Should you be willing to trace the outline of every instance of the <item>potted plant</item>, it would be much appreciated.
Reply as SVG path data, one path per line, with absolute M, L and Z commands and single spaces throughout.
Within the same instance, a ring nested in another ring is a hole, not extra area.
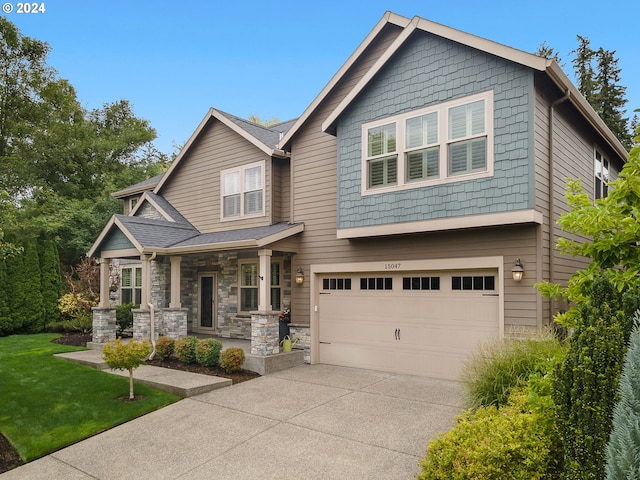
M 280 312 L 279 317 L 279 342 L 282 342 L 286 336 L 288 336 L 290 333 L 289 325 L 291 321 L 291 314 L 289 308 L 285 308 L 284 310 Z

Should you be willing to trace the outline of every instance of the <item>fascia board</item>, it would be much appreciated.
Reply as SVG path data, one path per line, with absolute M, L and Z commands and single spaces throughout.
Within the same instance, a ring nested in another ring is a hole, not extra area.
M 564 92 L 569 91 L 569 99 L 588 122 L 604 139 L 617 154 L 626 161 L 628 157 L 628 153 L 626 149 L 580 92 L 573 84 L 559 65 L 553 60 L 547 68 L 546 72 L 554 83 Z
M 411 33 L 416 29 L 418 21 L 416 16 L 379 58 L 367 72 L 349 92 L 321 125 L 322 131 L 327 132 L 337 119 L 348 106 L 358 95 L 391 57 L 404 43 Z
M 102 230 L 100 234 L 86 255 L 88 257 L 93 257 L 99 247 L 105 239 L 109 232 L 113 226 L 117 226 L 127 238 L 135 247 L 139 251 L 137 252 L 142 252 L 142 247 L 121 222 L 117 218 L 114 214 Z
M 277 233 L 258 239 L 257 243 L 259 247 L 263 247 L 267 245 L 271 244 L 277 241 L 287 238 L 304 231 L 304 224 L 301 223 L 292 227 Z
M 214 109 L 211 107 L 196 129 L 192 134 L 176 157 L 167 171 L 159 183 L 153 190 L 154 193 L 159 193 L 163 186 L 172 175 L 184 157 L 204 128 L 213 114 Z
M 404 28 L 410 23 L 410 19 L 387 11 L 347 60 L 325 86 L 294 124 L 285 134 L 278 144 L 278 148 L 287 151 L 286 146 L 297 132 L 350 69 L 379 34 L 382 29 L 388 24 L 392 24 Z
M 274 154 L 274 150 L 262 142 L 245 130 L 235 123 L 230 120 L 224 115 L 214 109 L 212 109 L 214 117 L 218 120 L 236 133 L 268 155 L 271 156 Z
M 141 207 L 144 202 L 150 203 L 162 216 L 166 221 L 170 222 L 175 223 L 175 221 L 164 209 L 160 207 L 158 203 L 145 192 L 137 203 L 134 207 L 129 213 L 128 216 L 135 216 L 135 214 Z

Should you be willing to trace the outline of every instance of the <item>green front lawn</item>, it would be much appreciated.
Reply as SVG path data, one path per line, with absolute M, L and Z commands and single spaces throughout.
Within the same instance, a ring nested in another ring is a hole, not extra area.
M 82 348 L 51 343 L 59 334 L 37 334 L 33 335 L 19 335 L 0 338 L 0 430 L 16 448 L 23 460 L 27 462 L 51 452 L 179 400 L 179 397 L 139 384 L 135 386 L 135 395 L 145 395 L 144 399 L 131 402 L 118 401 L 118 397 L 127 396 L 129 391 L 128 378 L 117 376 L 55 357 L 52 354 L 81 350 Z

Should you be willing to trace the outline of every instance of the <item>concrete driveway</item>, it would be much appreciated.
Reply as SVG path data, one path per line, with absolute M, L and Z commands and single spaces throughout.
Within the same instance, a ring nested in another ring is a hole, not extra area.
M 412 479 L 419 470 L 418 462 L 425 452 L 426 444 L 436 433 L 450 429 L 454 418 L 460 411 L 461 386 L 454 382 L 325 365 L 305 365 L 218 390 L 188 398 L 1 475 L 2 480 L 19 479 L 227 479 Z

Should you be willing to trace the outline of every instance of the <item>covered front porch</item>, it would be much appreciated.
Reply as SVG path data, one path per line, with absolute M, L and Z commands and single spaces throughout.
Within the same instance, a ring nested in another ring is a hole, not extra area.
M 169 245 L 161 241 L 163 233 L 176 233 L 174 224 L 135 217 L 115 216 L 89 253 L 100 258 L 100 302 L 93 312 L 93 344 L 103 344 L 116 338 L 116 306 L 125 299 L 137 305 L 133 310 L 133 338 L 154 340 L 161 336 L 176 338 L 192 335 L 210 335 L 251 341 L 250 355 L 272 356 L 280 352 L 279 323 L 280 313 L 291 306 L 291 289 L 295 284 L 294 264 L 295 244 L 290 238 L 303 230 L 303 225 L 282 224 L 209 234 L 198 234 L 178 226 L 180 234 L 193 233 L 189 237 Z M 151 226 L 156 232 L 152 237 L 148 233 Z M 119 272 L 120 278 L 114 281 L 114 272 Z

